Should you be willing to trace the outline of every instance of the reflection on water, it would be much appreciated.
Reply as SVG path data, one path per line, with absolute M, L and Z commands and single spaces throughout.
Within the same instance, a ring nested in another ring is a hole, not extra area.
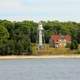
M 80 59 L 26 59 L 24 60 L 0 60 L 0 80 L 80 80 Z

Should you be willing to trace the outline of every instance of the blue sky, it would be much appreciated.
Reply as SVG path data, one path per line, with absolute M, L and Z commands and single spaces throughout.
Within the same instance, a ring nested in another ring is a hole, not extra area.
M 28 20 L 40 21 L 41 20 L 54 20 L 69 21 L 80 21 L 80 0 L 0 0 L 0 19 L 16 20 L 19 21 L 27 19 Z

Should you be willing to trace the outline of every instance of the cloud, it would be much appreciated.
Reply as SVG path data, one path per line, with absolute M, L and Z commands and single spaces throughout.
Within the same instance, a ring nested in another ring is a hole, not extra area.
M 26 7 L 22 4 L 20 0 L 2 0 L 4 1 L 0 1 L 0 15 L 4 16 L 5 15 L 15 14 L 16 16 L 17 13 L 21 13 L 24 12 Z
M 79 15 L 80 17 L 80 11 L 77 9 L 80 7 L 79 3 L 80 5 L 80 0 L 0 0 L 0 18 L 14 19 L 16 20 L 31 19 L 41 20 L 42 19 L 51 19 L 55 18 L 57 19 L 61 19 L 65 18 L 66 19 L 74 18 L 78 18 Z

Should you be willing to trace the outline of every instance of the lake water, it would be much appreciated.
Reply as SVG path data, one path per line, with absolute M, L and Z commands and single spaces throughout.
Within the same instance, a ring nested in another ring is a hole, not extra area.
M 0 80 L 80 80 L 80 59 L 25 59 L 23 60 L 0 60 Z

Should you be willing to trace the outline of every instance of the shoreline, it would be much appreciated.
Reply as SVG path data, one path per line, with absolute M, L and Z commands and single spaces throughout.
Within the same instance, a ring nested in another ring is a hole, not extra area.
M 0 56 L 0 60 L 10 60 L 23 59 L 56 59 L 60 58 L 65 59 L 71 58 L 72 60 L 74 58 L 75 59 L 79 58 L 80 60 L 80 55 L 49 55 L 51 56 L 47 55 L 43 55 L 45 56 Z

